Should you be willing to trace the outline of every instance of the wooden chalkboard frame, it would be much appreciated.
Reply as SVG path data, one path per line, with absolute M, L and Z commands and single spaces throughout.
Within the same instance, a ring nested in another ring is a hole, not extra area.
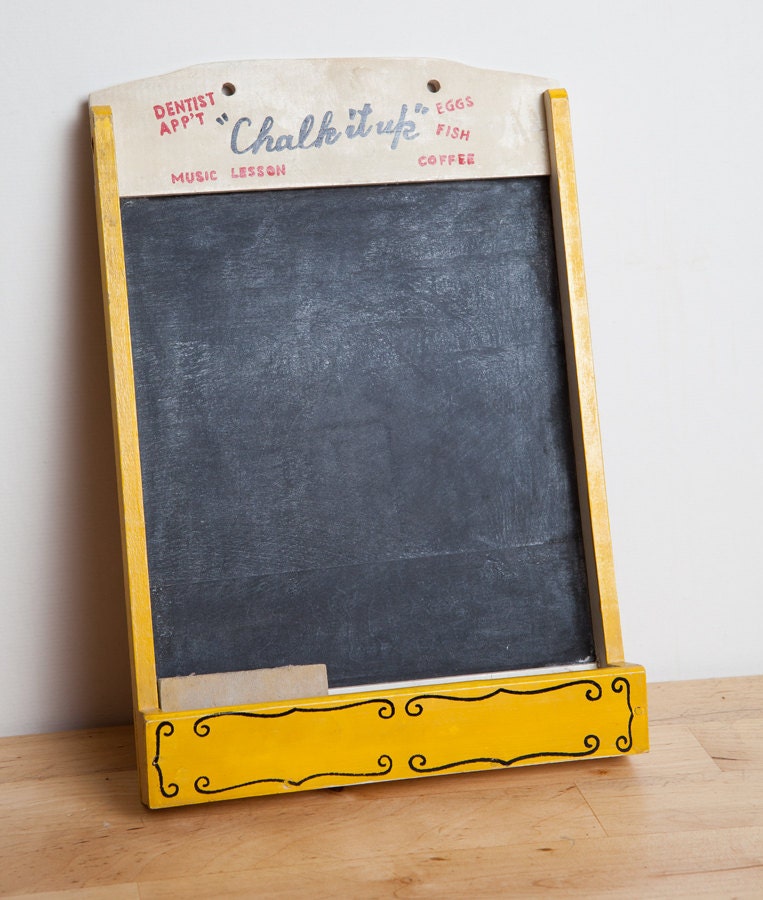
M 152 623 L 143 492 L 120 197 L 127 195 L 191 193 L 225 189 L 209 183 L 211 168 L 188 168 L 195 177 L 158 186 L 150 179 L 165 166 L 139 162 L 144 138 L 131 139 L 131 110 L 121 104 L 120 88 L 93 95 L 91 109 L 97 209 L 107 327 L 141 794 L 146 805 L 160 807 L 355 783 L 641 752 L 648 748 L 644 669 L 625 663 L 621 638 L 597 412 L 567 92 L 539 79 L 485 72 L 438 61 L 347 60 L 303 63 L 298 76 L 323 77 L 330 87 L 362 69 L 410 79 L 435 71 L 439 77 L 420 82 L 436 93 L 441 82 L 454 85 L 443 108 L 465 116 L 473 102 L 462 86 L 489 82 L 510 93 L 515 82 L 545 110 L 545 124 L 530 137 L 529 148 L 504 148 L 497 136 L 503 131 L 500 117 L 479 119 L 484 165 L 475 165 L 468 177 L 498 177 L 517 173 L 506 170 L 504 155 L 522 157 L 519 175 L 541 162 L 549 171 L 579 495 L 597 666 L 583 671 L 551 672 L 356 691 L 328 696 L 177 712 L 160 709 Z M 397 174 L 372 161 L 376 175 L 337 175 L 338 170 L 308 172 L 300 186 L 464 178 L 452 168 Z M 172 141 L 171 130 L 187 129 L 191 118 L 172 101 L 154 105 L 154 129 Z M 172 78 L 202 71 L 228 94 L 237 78 L 223 79 L 222 71 L 238 71 L 235 66 L 193 68 Z M 438 151 L 417 159 L 445 159 L 433 132 L 421 145 Z M 163 79 L 149 79 L 153 93 L 133 92 L 144 106 L 146 96 L 162 96 Z M 288 63 L 261 63 L 259 73 L 279 73 Z M 204 92 L 189 91 L 189 106 L 201 107 Z M 177 80 L 166 82 L 168 96 L 178 96 Z M 260 189 L 249 183 L 239 189 Z

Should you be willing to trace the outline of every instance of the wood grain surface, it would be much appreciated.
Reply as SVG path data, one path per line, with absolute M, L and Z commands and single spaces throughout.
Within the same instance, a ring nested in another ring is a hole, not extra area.
M 3 739 L 0 748 L 0 896 L 48 898 L 121 898 L 386 897 L 758 898 L 763 896 L 763 676 L 651 685 L 650 689 L 651 751 L 648 755 L 371 785 L 150 812 L 138 803 L 132 729 L 126 727 Z

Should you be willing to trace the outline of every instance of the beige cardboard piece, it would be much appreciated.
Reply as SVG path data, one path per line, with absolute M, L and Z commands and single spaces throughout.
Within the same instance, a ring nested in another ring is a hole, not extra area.
M 255 670 L 164 678 L 158 680 L 161 710 L 176 711 L 217 708 L 328 695 L 327 669 L 323 664 L 313 665 L 291 666 Z

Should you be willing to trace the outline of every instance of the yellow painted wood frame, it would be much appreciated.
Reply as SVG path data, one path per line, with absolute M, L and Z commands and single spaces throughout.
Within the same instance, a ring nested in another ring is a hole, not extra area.
M 348 693 L 293 701 L 180 712 L 159 710 L 153 639 L 137 420 L 115 147 L 110 107 L 94 106 L 91 110 L 97 205 L 113 409 L 141 796 L 153 808 L 360 783 L 637 753 L 648 750 L 646 682 L 643 667 L 624 663 L 601 453 L 567 94 L 556 88 L 545 92 L 554 222 L 582 520 L 598 668 L 592 670 L 496 678 Z

